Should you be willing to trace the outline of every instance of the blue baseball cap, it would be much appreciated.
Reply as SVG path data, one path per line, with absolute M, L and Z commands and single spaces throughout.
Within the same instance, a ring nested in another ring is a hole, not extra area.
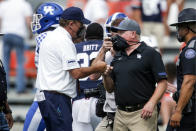
M 61 17 L 62 19 L 69 20 L 76 20 L 82 22 L 84 24 L 90 24 L 91 21 L 85 18 L 83 12 L 80 8 L 76 7 L 70 7 L 66 9 L 65 9 L 62 14 Z

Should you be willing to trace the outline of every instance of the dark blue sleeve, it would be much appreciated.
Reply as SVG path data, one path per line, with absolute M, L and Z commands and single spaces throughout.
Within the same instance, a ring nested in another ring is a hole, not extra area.
M 189 74 L 194 75 L 196 75 L 196 49 L 192 48 L 188 48 L 183 52 L 185 53 L 181 54 L 182 66 L 182 71 L 183 75 Z

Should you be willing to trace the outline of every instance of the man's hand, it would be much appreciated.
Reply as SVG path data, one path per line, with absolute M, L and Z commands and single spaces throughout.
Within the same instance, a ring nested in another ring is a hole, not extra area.
M 156 104 L 154 104 L 150 101 L 148 101 L 145 105 L 142 110 L 141 117 L 141 118 L 145 119 L 149 119 L 152 115 L 155 105 Z
M 105 52 L 109 51 L 113 46 L 112 42 L 111 42 L 110 38 L 105 38 L 103 44 L 102 43 L 102 48 L 104 51 Z
M 172 84 L 167 82 L 167 87 L 166 92 L 171 93 L 175 93 L 177 90 L 176 86 Z
M 172 115 L 170 120 L 170 124 L 172 127 L 176 127 L 180 126 L 180 122 L 182 118 L 182 113 L 178 111 L 175 111 L 173 115 Z
M 10 130 L 12 128 L 13 124 L 13 118 L 11 113 L 9 113 L 4 116 L 6 117 Z
M 108 64 L 106 69 L 107 70 L 105 70 L 103 75 L 109 75 L 113 69 L 113 67 L 109 65 Z

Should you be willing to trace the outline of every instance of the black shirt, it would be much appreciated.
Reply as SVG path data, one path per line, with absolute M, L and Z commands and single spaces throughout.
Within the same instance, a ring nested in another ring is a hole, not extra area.
M 155 89 L 155 84 L 161 80 L 166 78 L 166 74 L 163 62 L 161 58 L 161 55 L 154 49 L 148 46 L 144 43 L 142 42 L 140 46 L 136 49 L 128 56 L 127 56 L 126 52 L 118 52 L 115 56 L 111 64 L 114 67 L 111 75 L 114 81 L 115 93 L 115 100 L 117 105 L 122 105 L 124 106 L 140 104 L 145 103 L 149 100 L 153 93 Z
M 4 106 L 5 103 L 7 98 L 7 89 L 6 76 L 5 69 L 4 71 L 3 65 L 0 59 L 0 106 Z
M 179 91 L 181 88 L 183 80 L 183 76 L 188 74 L 192 75 L 196 75 L 196 37 L 193 37 L 187 44 L 183 49 L 176 64 L 177 66 L 177 90 Z M 196 84 L 195 83 L 194 88 L 196 88 Z

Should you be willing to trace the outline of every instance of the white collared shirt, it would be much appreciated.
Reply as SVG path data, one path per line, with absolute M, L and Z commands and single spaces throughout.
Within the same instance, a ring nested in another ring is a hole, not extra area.
M 36 88 L 40 89 L 41 90 L 51 90 L 66 94 L 67 95 L 71 97 L 75 97 L 76 95 L 76 80 L 70 75 L 69 70 L 73 69 L 78 68 L 80 67 L 77 61 L 77 57 L 76 50 L 74 43 L 72 41 L 71 35 L 63 28 L 60 26 L 53 31 L 47 33 L 47 35 L 40 45 L 38 63 L 39 61 L 38 68 L 38 72 L 36 82 Z

